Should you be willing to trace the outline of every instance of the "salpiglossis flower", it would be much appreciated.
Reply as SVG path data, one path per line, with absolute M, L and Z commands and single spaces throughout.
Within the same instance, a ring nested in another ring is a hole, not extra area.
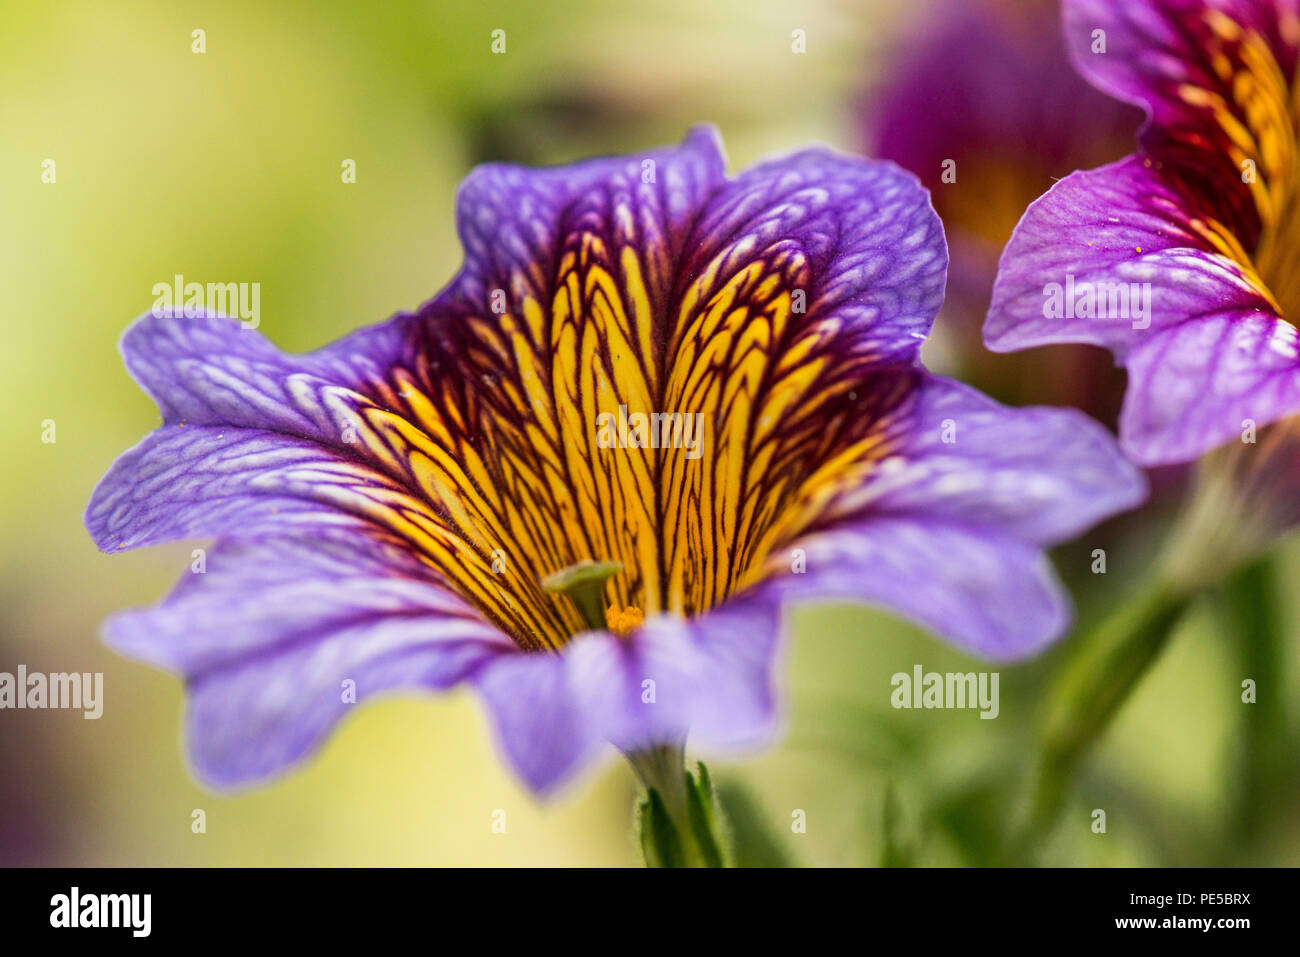
M 916 355 L 942 299 L 947 257 L 941 227 L 919 183 L 895 167 L 812 150 L 761 164 L 729 180 L 716 133 L 699 128 L 678 148 L 545 170 L 489 165 L 472 172 L 456 201 L 465 265 L 430 303 L 307 355 L 287 355 L 236 322 L 211 316 L 147 315 L 126 331 L 122 347 L 129 371 L 158 402 L 165 424 L 117 461 L 95 491 L 86 516 L 94 540 L 106 551 L 201 535 L 218 538 L 201 575 L 188 575 L 160 606 L 120 614 L 106 628 L 114 648 L 185 675 L 192 760 L 204 781 L 229 787 L 265 778 L 314 750 L 347 709 L 339 688 L 350 682 L 358 698 L 469 683 L 481 692 L 510 763 L 539 792 L 562 782 L 609 742 L 631 753 L 684 739 L 722 748 L 764 741 L 776 725 L 772 670 L 784 600 L 838 595 L 884 604 L 982 655 L 1013 659 L 1036 651 L 1061 632 L 1069 614 L 1041 548 L 1139 501 L 1144 486 L 1102 429 L 1069 410 L 1007 410 L 961 385 L 925 374 Z M 701 422 L 699 454 L 634 428 L 612 445 L 602 422 Z M 595 566 L 618 563 L 585 618 L 555 582 Z
M 1136 461 L 1150 465 L 1187 461 L 1240 436 L 1245 419 L 1262 426 L 1300 411 L 1300 357 L 1295 320 L 1300 313 L 1299 138 L 1295 94 L 1300 18 L 1290 0 L 1136 0 L 1066 0 L 1066 35 L 1078 68 L 1099 88 L 1148 111 L 1138 153 L 1114 164 L 1067 177 L 1029 208 L 1004 255 L 985 334 L 992 349 L 1007 350 L 1062 341 L 1091 343 L 1112 349 L 1131 379 L 1121 425 L 1121 444 Z M 1101 303 L 1054 318 L 1044 314 L 1044 287 L 1067 283 Z M 1150 317 L 1106 314 L 1112 291 L 1136 291 L 1150 298 Z

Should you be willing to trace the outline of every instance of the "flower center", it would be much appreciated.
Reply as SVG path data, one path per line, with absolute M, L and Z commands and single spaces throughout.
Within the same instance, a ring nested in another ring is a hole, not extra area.
M 1177 93 L 1187 105 L 1205 112 L 1218 141 L 1208 145 L 1202 136 L 1181 145 L 1195 156 L 1204 155 L 1207 146 L 1221 152 L 1232 163 L 1229 175 L 1240 180 L 1258 216 L 1258 234 L 1248 255 L 1238 241 L 1244 232 L 1230 201 L 1222 209 L 1223 222 L 1194 223 L 1219 251 L 1238 261 L 1286 319 L 1294 323 L 1300 312 L 1300 163 L 1300 136 L 1295 117 L 1300 89 L 1277 60 L 1266 37 L 1254 28 L 1246 28 L 1218 9 L 1207 9 L 1203 14 L 1201 42 L 1211 56 L 1217 79 L 1225 84 L 1226 96 L 1197 83 L 1183 83 Z
M 579 611 L 589 628 L 600 630 L 607 630 L 619 636 L 629 635 L 644 622 L 645 613 L 633 603 L 623 607 L 616 602 L 605 604 L 603 593 L 605 583 L 623 569 L 620 562 L 581 561 L 542 579 L 542 586 L 549 592 L 567 597 Z
M 1255 261 L 1261 279 L 1277 305 L 1283 317 L 1294 324 L 1300 319 L 1300 259 L 1300 195 L 1292 193 L 1280 213 L 1278 221 L 1265 229 L 1255 255 Z
M 503 315 L 471 296 L 436 303 L 436 322 L 421 312 L 409 320 L 418 337 L 405 358 L 365 385 L 367 396 L 351 398 L 349 450 L 372 467 L 348 474 L 354 506 L 415 546 L 432 571 L 528 650 L 558 649 L 582 630 L 634 630 L 635 614 L 698 617 L 728 597 L 790 567 L 788 545 L 861 504 L 852 494 L 894 445 L 915 385 L 912 372 L 874 354 L 879 343 L 836 312 L 840 283 L 817 284 L 809 258 L 797 242 L 781 241 L 762 252 L 730 245 L 676 269 L 694 278 L 678 282 L 668 250 L 658 244 L 643 252 L 611 235 L 583 228 L 568 235 L 556 262 L 498 281 L 513 294 Z

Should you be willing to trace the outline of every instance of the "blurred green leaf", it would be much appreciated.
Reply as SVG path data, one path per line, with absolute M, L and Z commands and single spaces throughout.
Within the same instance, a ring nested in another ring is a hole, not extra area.
M 798 866 L 772 833 L 770 819 L 762 810 L 747 787 L 737 779 L 728 779 L 718 785 L 719 802 L 724 811 L 732 838 L 734 866 L 750 868 L 780 868 Z
M 884 849 L 881 858 L 881 867 L 910 867 L 915 865 L 914 846 L 909 842 L 905 842 L 901 834 L 903 812 L 895 783 L 891 779 L 886 785 L 883 803 L 883 819 L 882 832 Z

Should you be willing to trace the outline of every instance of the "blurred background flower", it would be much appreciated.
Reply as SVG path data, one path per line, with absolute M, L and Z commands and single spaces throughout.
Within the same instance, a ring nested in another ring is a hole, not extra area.
M 88 493 L 115 455 L 159 420 L 120 365 L 116 338 L 170 277 L 262 283 L 262 331 L 283 348 L 300 351 L 425 300 L 460 266 L 451 213 L 454 187 L 478 161 L 560 162 L 674 142 L 696 121 L 719 124 L 735 171 L 763 156 L 814 141 L 861 152 L 861 92 L 898 75 L 893 52 L 953 14 L 870 1 L 609 5 L 586 0 L 540 4 L 464 0 L 376 5 L 139 2 L 114 9 L 74 3 L 3 3 L 0 43 L 0 187 L 3 317 L 0 509 L 0 671 L 104 671 L 105 714 L 0 711 L 0 864 L 636 864 L 630 778 L 614 765 L 546 804 L 535 803 L 496 761 L 482 714 L 467 694 L 385 702 L 357 711 L 310 766 L 272 786 L 233 798 L 203 792 L 186 772 L 178 740 L 182 690 L 175 679 L 112 655 L 98 640 L 99 623 L 113 609 L 155 601 L 190 561 L 189 545 L 101 557 L 80 524 Z M 973 711 L 894 711 L 889 702 L 895 672 L 984 670 L 984 666 L 880 611 L 829 604 L 795 614 L 787 694 L 793 717 L 785 743 L 756 759 L 712 764 L 749 862 L 943 864 L 985 861 L 1005 820 L 1038 691 L 1055 658 L 1002 672 L 1000 717 L 982 722 Z M 1076 786 L 1046 861 L 1075 864 L 1300 863 L 1300 830 L 1294 820 L 1247 845 L 1236 826 L 1249 802 L 1297 805 L 1295 785 L 1262 793 L 1242 787 L 1256 761 L 1240 745 L 1242 668 L 1222 620 L 1208 607 L 1187 618 L 1182 635 L 1122 711 Z M 1137 577 L 1148 557 L 1140 539 L 1110 551 L 1106 576 L 1090 574 L 1091 533 L 1057 556 L 1086 616 L 1095 616 L 1112 583 Z M 1270 666 L 1297 699 L 1295 642 Z M 1068 131 L 1096 137 L 1073 101 L 1067 101 Z M 1091 834 L 1089 810 L 1110 809 L 1109 834 Z M 1300 625 L 1296 596 L 1284 594 L 1282 628 Z M 1295 754 L 1295 714 L 1284 709 L 1286 753 Z M 964 132 L 950 134 L 962 180 Z M 357 183 L 341 183 L 341 163 L 356 160 Z M 1283 554 L 1287 574 L 1300 571 L 1300 548 Z M 490 53 L 494 29 L 506 30 L 506 53 Z M 206 810 L 206 834 L 191 832 L 193 810 Z M 56 421 L 57 442 L 41 443 L 43 420 Z M 206 30 L 206 54 L 192 53 L 193 30 Z M 56 183 L 41 182 L 43 160 L 56 160 Z M 975 383 L 1007 400 L 1020 398 L 989 380 Z M 952 236 L 959 213 L 938 199 Z M 1034 83 L 1076 82 L 1066 69 Z M 1000 101 L 993 90 L 978 101 L 985 112 Z
M 938 0 L 916 18 L 877 82 L 869 84 L 861 109 L 866 153 L 894 160 L 922 177 L 945 224 L 952 254 L 946 324 L 928 346 L 927 361 L 945 366 L 1004 400 L 1018 404 L 1038 402 L 1075 405 L 1111 425 L 1118 411 L 1124 378 L 1105 351 L 1078 346 L 1055 348 L 1012 359 L 983 350 L 980 334 L 1000 253 L 1025 208 L 1062 176 L 1117 159 L 1130 151 L 1142 112 L 1097 92 L 1074 72 L 1065 50 L 1056 0 Z

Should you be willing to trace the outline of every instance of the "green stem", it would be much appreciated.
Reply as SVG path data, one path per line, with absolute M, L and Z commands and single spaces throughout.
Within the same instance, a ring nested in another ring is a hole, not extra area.
M 707 770 L 702 763 L 697 765 L 697 776 L 685 770 L 683 747 L 677 744 L 627 753 L 627 757 L 647 790 L 637 804 L 637 827 L 646 867 L 723 867 L 724 863 L 721 816 Z
M 657 791 L 674 820 L 684 820 L 686 813 L 686 773 L 684 763 L 684 748 L 680 744 L 627 753 L 629 762 L 646 789 Z
M 1098 739 L 1163 650 L 1181 617 L 1200 594 L 1216 588 L 1259 547 L 1258 521 L 1251 521 L 1259 506 L 1240 490 L 1241 481 L 1230 446 L 1201 460 L 1193 489 L 1157 561 L 1150 582 L 1071 647 L 1066 663 L 1050 683 L 1046 693 L 1038 763 L 1034 771 L 1028 816 L 1003 849 L 1008 861 L 1018 862 L 1031 854 L 1052 829 L 1064 805 L 1068 783 L 1079 761 Z
M 1064 805 L 1067 785 L 1080 759 L 1086 754 L 1161 653 L 1180 618 L 1191 603 L 1195 593 L 1160 580 L 1144 589 L 1074 644 L 1070 659 L 1051 683 L 1045 697 L 1047 707 L 1042 722 L 1040 758 L 1034 773 L 1028 817 L 1013 837 L 1005 852 L 1009 862 L 1021 863 L 1051 831 Z
M 1285 635 L 1276 570 L 1272 559 L 1266 557 L 1253 561 L 1225 583 L 1218 606 L 1241 657 L 1242 677 L 1256 681 L 1256 701 L 1242 706 L 1246 708 L 1241 727 L 1242 742 L 1237 787 L 1234 797 L 1236 837 L 1249 846 L 1263 838 L 1270 810 L 1269 799 L 1286 770 L 1284 754 L 1287 722 L 1284 695 L 1278 691 L 1285 687 Z

